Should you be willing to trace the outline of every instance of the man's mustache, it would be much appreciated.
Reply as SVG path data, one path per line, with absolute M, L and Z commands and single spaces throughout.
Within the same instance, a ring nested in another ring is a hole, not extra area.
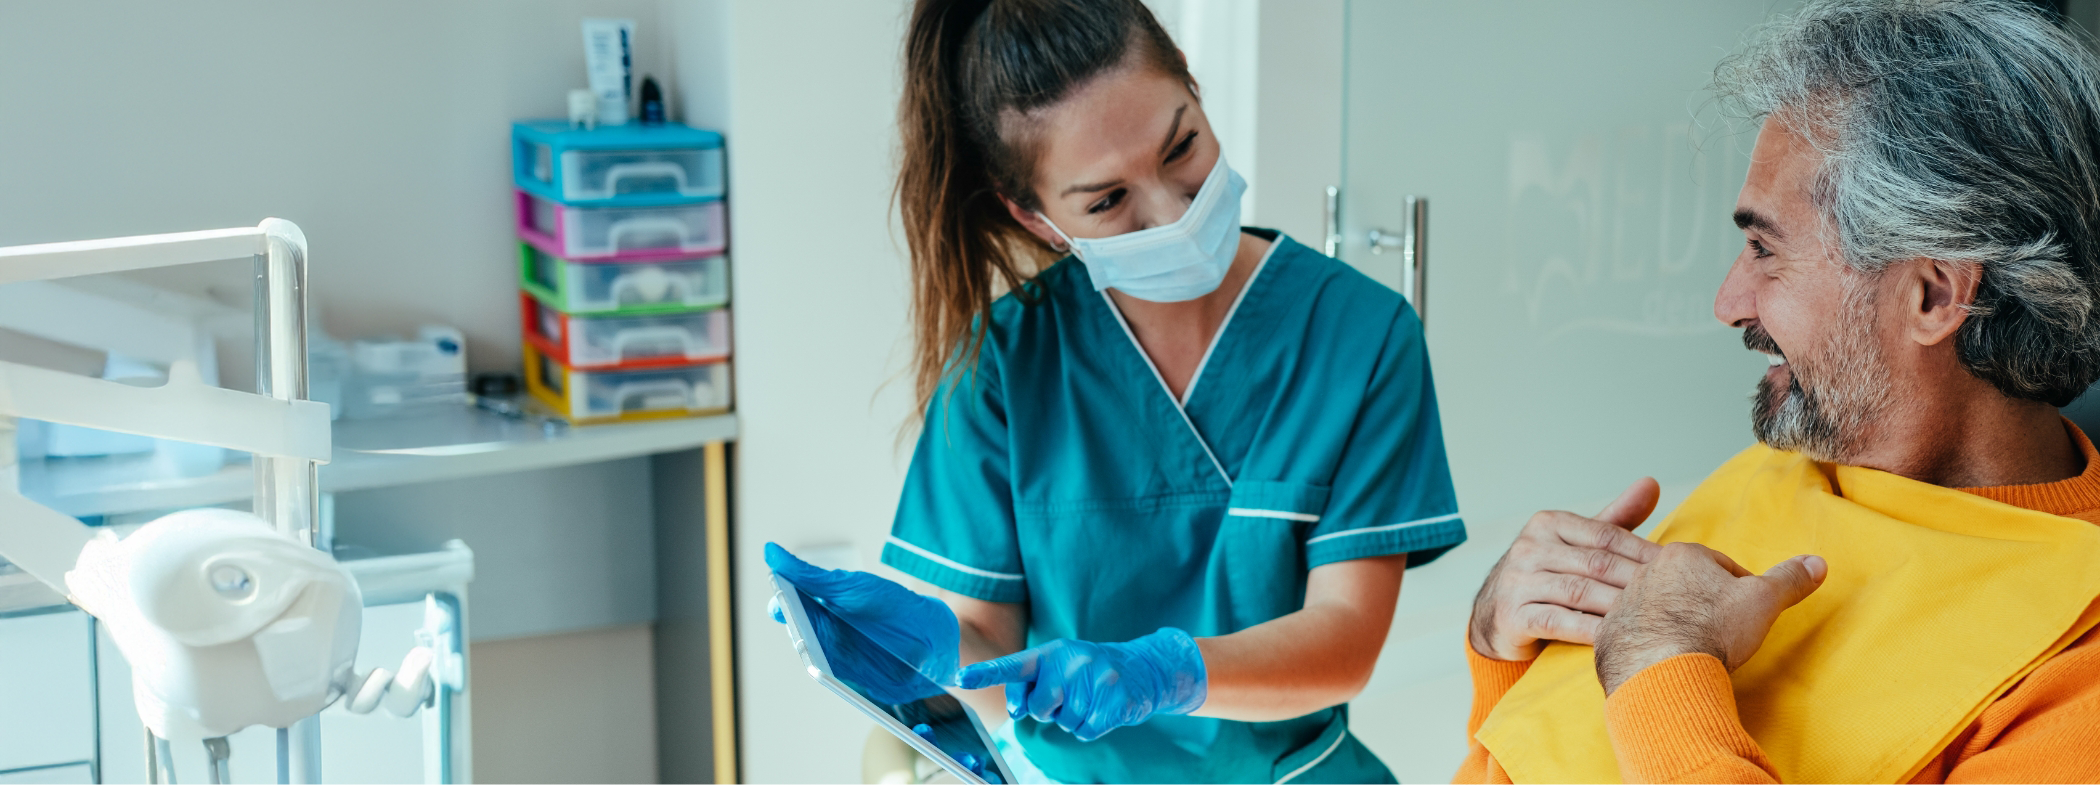
M 1777 355 L 1783 358 L 1784 353 L 1777 344 L 1761 326 L 1753 324 L 1744 328 L 1742 335 L 1742 339 L 1746 348 L 1753 351 Z

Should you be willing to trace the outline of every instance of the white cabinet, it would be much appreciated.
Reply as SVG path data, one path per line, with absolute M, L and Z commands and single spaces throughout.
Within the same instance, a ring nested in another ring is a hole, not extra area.
M 0 732 L 0 782 L 50 782 L 89 781 L 95 751 L 93 655 L 92 631 L 87 615 L 76 610 L 0 618 L 0 717 L 4 717 L 6 732 Z

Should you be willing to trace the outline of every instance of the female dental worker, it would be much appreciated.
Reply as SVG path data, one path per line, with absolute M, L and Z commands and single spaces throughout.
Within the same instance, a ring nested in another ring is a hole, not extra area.
M 899 198 L 913 262 L 917 386 L 925 415 L 883 562 L 944 590 L 937 601 L 867 573 L 818 570 L 771 545 L 769 565 L 936 681 L 982 691 L 968 696 L 989 721 L 1007 714 L 1021 754 L 1050 779 L 1069 782 L 1392 781 L 1383 763 L 1347 733 L 1346 703 L 1366 685 L 1389 627 L 1403 572 L 1463 542 L 1419 320 L 1396 293 L 1279 233 L 1238 225 L 1244 182 L 1222 157 L 1182 55 L 1140 0 L 918 0 L 907 33 Z

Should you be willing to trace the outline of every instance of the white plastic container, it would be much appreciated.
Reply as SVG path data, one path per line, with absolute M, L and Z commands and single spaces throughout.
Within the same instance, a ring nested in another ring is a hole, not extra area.
M 350 374 L 344 381 L 344 419 L 368 419 L 385 417 L 425 407 L 462 405 L 466 402 L 464 340 L 458 329 L 441 326 L 420 327 L 415 339 L 380 339 L 355 341 L 349 346 Z

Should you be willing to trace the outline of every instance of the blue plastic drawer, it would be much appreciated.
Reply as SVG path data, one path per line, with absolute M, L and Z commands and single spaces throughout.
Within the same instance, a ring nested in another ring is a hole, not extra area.
M 514 179 L 518 187 L 541 197 L 575 206 L 663 206 L 719 199 L 724 193 L 722 137 L 717 133 L 675 125 L 647 126 L 634 124 L 595 130 L 571 129 L 565 121 L 532 121 L 513 125 Z

